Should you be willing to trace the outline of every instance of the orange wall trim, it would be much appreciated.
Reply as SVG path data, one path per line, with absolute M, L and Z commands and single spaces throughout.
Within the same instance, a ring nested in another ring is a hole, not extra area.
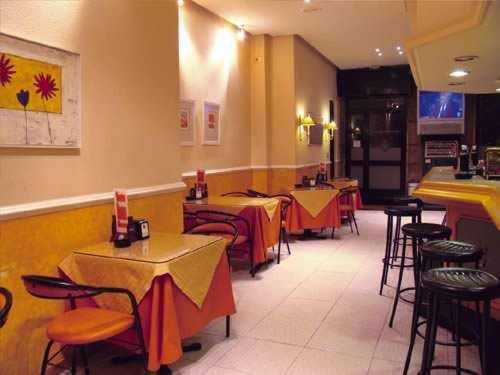
M 56 275 L 58 263 L 75 249 L 96 243 L 109 240 L 113 204 L 107 203 L 92 206 L 28 217 L 9 220 L 0 222 L 0 285 L 12 291 L 14 299 L 13 309 L 7 324 L 2 328 L 0 344 L 0 372 L 13 375 L 38 373 L 43 349 L 46 343 L 45 325 L 50 317 L 61 311 L 62 305 L 54 301 L 35 299 L 25 292 L 20 277 L 24 274 Z M 182 206 L 184 191 L 139 198 L 131 198 L 129 202 L 130 214 L 137 218 L 147 218 L 150 222 L 151 230 L 178 233 L 182 232 Z M 19 353 L 24 353 L 23 360 L 19 358 Z

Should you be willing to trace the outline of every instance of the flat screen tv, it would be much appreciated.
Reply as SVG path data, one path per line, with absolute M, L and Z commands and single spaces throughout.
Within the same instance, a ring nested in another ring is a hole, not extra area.
M 422 90 L 418 92 L 418 134 L 464 134 L 464 117 L 465 109 L 464 94 L 460 93 L 447 92 L 425 91 Z

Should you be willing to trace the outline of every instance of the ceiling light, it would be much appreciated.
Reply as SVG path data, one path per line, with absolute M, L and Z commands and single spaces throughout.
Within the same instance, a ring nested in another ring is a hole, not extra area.
M 403 55 L 404 52 L 400 50 L 398 53 L 399 55 Z
M 304 0 L 304 3 L 309 4 L 311 3 L 311 0 Z
M 379 57 L 383 55 L 383 53 L 382 52 L 378 52 L 377 54 Z
M 465 62 L 472 61 L 479 58 L 475 55 L 461 55 L 463 56 L 458 56 L 453 59 L 457 62 Z
M 400 45 L 399 47 L 398 45 L 396 48 L 397 51 L 400 51 L 401 49 Z
M 244 25 L 241 25 L 239 28 L 237 35 L 238 39 L 241 41 L 245 40 L 246 34 L 245 35 Z
M 461 69 L 457 69 L 453 71 L 449 74 L 452 77 L 457 78 L 464 77 L 470 74 L 469 73 L 469 72 L 465 70 Z
M 495 92 L 496 90 L 496 92 L 500 92 L 500 88 L 496 88 Z
M 184 4 L 185 3 L 184 0 L 177 0 L 177 3 L 179 7 L 182 7 Z
M 377 49 L 376 47 L 375 52 L 380 53 L 381 51 L 378 47 Z

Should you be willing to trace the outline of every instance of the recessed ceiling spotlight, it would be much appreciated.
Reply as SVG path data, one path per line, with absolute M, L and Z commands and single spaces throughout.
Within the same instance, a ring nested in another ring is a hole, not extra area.
M 379 57 L 383 55 L 383 53 L 382 52 L 378 52 L 377 54 Z
M 396 48 L 397 51 L 400 51 L 401 49 L 400 45 L 399 47 L 398 45 Z
M 472 61 L 479 58 L 475 55 L 461 55 L 463 56 L 458 56 L 453 59 L 457 62 L 467 62 Z
M 403 55 L 404 52 L 401 50 L 399 51 L 398 52 L 399 55 Z
M 309 4 L 310 4 L 312 0 L 304 0 L 304 3 Z
M 452 77 L 457 78 L 464 77 L 470 74 L 470 72 L 462 69 L 457 69 L 453 71 L 449 74 Z
M 177 0 L 177 5 L 180 7 L 182 7 L 184 4 L 185 3 L 184 0 Z
M 380 48 L 376 48 L 375 51 L 376 53 L 380 53 L 381 52 Z
M 496 88 L 495 92 L 496 90 L 496 92 L 500 92 L 500 88 Z

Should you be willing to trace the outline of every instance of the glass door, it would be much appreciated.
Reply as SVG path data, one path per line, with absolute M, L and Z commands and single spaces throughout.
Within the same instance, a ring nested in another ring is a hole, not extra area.
M 347 161 L 347 174 L 351 177 L 359 180 L 364 200 L 368 203 L 385 203 L 404 193 L 405 183 L 406 110 L 403 98 L 379 99 L 370 98 L 351 100 L 348 105 Z

